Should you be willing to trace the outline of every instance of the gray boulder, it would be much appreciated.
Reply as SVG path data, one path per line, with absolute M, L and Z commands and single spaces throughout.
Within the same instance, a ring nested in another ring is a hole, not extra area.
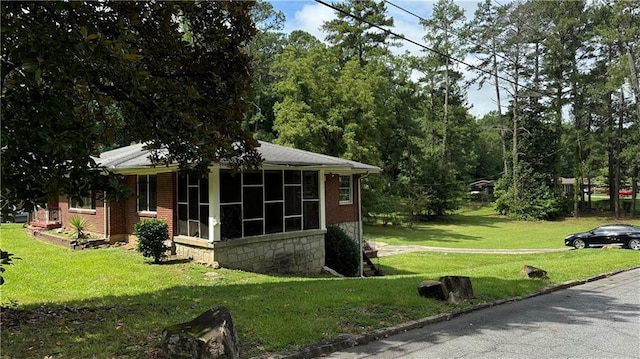
M 237 334 L 234 327 L 230 311 L 224 307 L 216 307 L 205 312 L 193 320 L 189 322 L 179 324 L 166 328 L 163 333 L 162 347 L 167 359 L 191 358 L 189 359 L 234 359 L 239 358 L 239 346 Z

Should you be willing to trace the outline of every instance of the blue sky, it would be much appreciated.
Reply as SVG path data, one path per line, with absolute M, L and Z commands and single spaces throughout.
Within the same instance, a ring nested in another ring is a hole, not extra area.
M 333 19 L 336 15 L 332 9 L 312 0 L 271 0 L 270 2 L 276 11 L 281 11 L 286 15 L 285 32 L 290 32 L 294 30 L 303 30 L 310 33 L 319 39 L 324 40 L 325 35 L 319 28 L 323 22 Z M 418 18 L 414 16 L 387 4 L 388 15 L 394 17 L 394 31 L 402 34 L 406 37 L 417 42 L 422 43 L 424 32 Z M 495 95 L 491 87 L 487 85 L 481 90 L 477 90 L 474 84 L 468 91 L 467 96 L 468 103 L 473 106 L 470 111 L 474 116 L 481 116 L 490 111 L 495 110 Z M 391 0 L 391 2 L 424 18 L 430 18 L 434 1 L 424 0 Z M 465 12 L 466 18 L 471 18 L 477 7 L 477 1 L 455 1 Z M 394 50 L 400 53 L 408 51 L 416 55 L 421 54 L 419 47 L 407 43 L 403 48 Z M 473 76 L 466 68 L 459 69 L 468 77 Z M 465 61 L 472 63 L 476 60 L 470 54 Z M 324 0 L 329 3 L 334 3 L 336 0 Z

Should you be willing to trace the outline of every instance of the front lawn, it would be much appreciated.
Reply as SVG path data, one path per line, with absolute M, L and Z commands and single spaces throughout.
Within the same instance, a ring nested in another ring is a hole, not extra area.
M 192 263 L 156 265 L 147 264 L 138 253 L 120 248 L 75 251 L 41 242 L 28 236 L 20 226 L 2 224 L 0 228 L 0 247 L 22 258 L 6 269 L 1 301 L 6 308 L 2 314 L 1 351 L 3 357 L 20 358 L 68 357 L 85 358 L 153 358 L 164 327 L 189 320 L 210 308 L 223 305 L 230 309 L 239 335 L 243 357 L 287 350 L 346 333 L 362 333 L 458 308 L 417 296 L 417 286 L 423 279 L 436 279 L 442 275 L 470 275 L 478 302 L 523 295 L 551 284 L 634 266 L 640 264 L 640 253 L 629 250 L 603 250 L 595 249 L 557 253 L 522 255 L 503 255 L 416 253 L 380 258 L 380 263 L 387 274 L 385 277 L 340 279 L 323 276 L 309 277 L 266 275 L 223 269 L 216 270 Z M 518 273 L 525 263 L 546 269 L 551 277 L 548 281 L 526 279 Z M 476 237 L 472 242 L 494 241 L 500 230 L 483 240 L 480 227 L 474 232 L 468 222 L 460 224 L 448 223 L 449 232 L 464 231 Z M 548 227 L 563 226 L 563 223 L 546 223 Z M 536 223 L 538 230 L 543 230 L 545 223 Z
M 536 222 L 514 221 L 497 215 L 491 206 L 478 209 L 468 209 L 454 215 L 427 223 L 415 223 L 413 227 L 372 224 L 365 224 L 364 229 L 365 239 L 384 242 L 389 244 L 398 245 L 406 244 L 454 248 L 499 249 L 547 249 L 564 247 L 564 237 L 571 233 L 586 231 L 601 225 L 609 223 L 627 223 L 640 225 L 640 220 L 621 219 L 617 220 L 603 216 L 596 216 L 576 218 L 567 218 L 563 220 L 554 222 Z

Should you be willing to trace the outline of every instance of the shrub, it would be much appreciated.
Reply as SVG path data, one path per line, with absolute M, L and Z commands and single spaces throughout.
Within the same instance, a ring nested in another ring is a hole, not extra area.
M 80 216 L 74 216 L 69 219 L 69 225 L 71 226 L 72 232 L 71 230 L 72 236 L 76 239 L 85 239 L 89 237 L 87 232 L 91 230 L 91 225 L 87 218 Z
M 339 227 L 335 226 L 328 226 L 325 236 L 325 265 L 330 268 L 345 276 L 351 277 L 359 275 L 359 262 L 361 254 L 357 244 Z
M 11 261 L 13 260 L 13 256 L 15 256 L 11 253 L 9 253 L 0 249 L 0 285 L 4 284 L 4 279 L 1 274 L 5 271 L 4 265 L 12 265 Z
M 136 223 L 134 229 L 134 233 L 138 238 L 137 250 L 145 257 L 152 258 L 154 263 L 158 263 L 166 257 L 166 252 L 171 248 L 165 244 L 165 241 L 169 239 L 168 226 L 166 222 L 155 219 L 141 221 Z

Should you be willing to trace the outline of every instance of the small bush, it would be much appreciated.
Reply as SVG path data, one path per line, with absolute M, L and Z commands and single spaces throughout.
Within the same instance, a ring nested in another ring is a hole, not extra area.
M 334 226 L 328 226 L 325 236 L 325 265 L 330 268 L 345 276 L 352 277 L 359 275 L 359 261 L 361 255 L 358 246 L 355 241 L 350 238 L 340 227 Z
M 134 229 L 134 233 L 138 238 L 137 250 L 142 253 L 143 256 L 149 258 L 153 258 L 154 263 L 158 263 L 166 257 L 166 252 L 171 248 L 165 244 L 165 241 L 169 239 L 168 226 L 166 222 L 155 219 L 141 221 L 136 223 Z

